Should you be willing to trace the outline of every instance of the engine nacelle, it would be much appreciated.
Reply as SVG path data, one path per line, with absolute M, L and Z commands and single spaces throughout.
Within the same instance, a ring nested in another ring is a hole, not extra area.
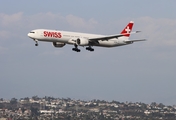
M 65 43 L 55 42 L 53 42 L 53 46 L 56 47 L 61 47 L 65 46 Z
M 89 40 L 84 38 L 79 38 L 76 40 L 76 44 L 80 46 L 85 46 L 89 45 Z

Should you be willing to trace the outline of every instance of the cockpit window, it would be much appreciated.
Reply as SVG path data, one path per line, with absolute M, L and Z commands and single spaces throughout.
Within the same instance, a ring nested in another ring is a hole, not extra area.
M 32 32 L 29 33 L 36 33 L 34 32 L 30 31 Z

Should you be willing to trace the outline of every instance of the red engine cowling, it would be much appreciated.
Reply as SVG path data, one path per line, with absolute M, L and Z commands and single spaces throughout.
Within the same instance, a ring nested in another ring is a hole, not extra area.
M 65 46 L 65 43 L 55 42 L 53 42 L 53 46 L 56 47 L 61 47 Z

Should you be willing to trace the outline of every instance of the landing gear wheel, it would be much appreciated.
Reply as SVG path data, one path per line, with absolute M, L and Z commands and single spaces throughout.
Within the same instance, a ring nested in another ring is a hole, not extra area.
M 78 48 L 76 52 L 80 52 L 80 48 L 79 50 Z
M 91 52 L 95 50 L 94 49 L 90 47 L 86 47 L 86 50 L 91 51 Z
M 32 39 L 36 42 L 35 46 L 38 46 L 38 40 L 34 39 Z
M 92 52 L 95 50 L 93 49 L 89 50 Z
M 81 50 L 77 48 L 72 48 L 73 51 L 80 52 Z
M 78 46 L 75 44 L 74 46 L 76 47 L 71 49 L 74 51 L 79 52 L 82 50 L 78 49 Z

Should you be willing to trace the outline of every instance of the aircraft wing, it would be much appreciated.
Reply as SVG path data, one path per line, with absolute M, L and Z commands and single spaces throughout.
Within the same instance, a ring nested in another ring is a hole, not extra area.
M 116 38 L 123 36 L 125 35 L 122 34 L 116 34 L 118 35 L 113 35 L 102 37 L 93 38 L 89 38 L 90 41 L 95 41 L 102 40 L 102 41 L 111 39 Z
M 111 39 L 120 37 L 130 34 L 132 34 L 140 32 L 141 31 L 137 31 L 133 32 L 124 34 L 118 34 L 112 35 L 101 37 L 93 38 L 89 38 L 89 40 L 93 42 L 93 41 L 97 41 L 102 40 L 102 41 Z

